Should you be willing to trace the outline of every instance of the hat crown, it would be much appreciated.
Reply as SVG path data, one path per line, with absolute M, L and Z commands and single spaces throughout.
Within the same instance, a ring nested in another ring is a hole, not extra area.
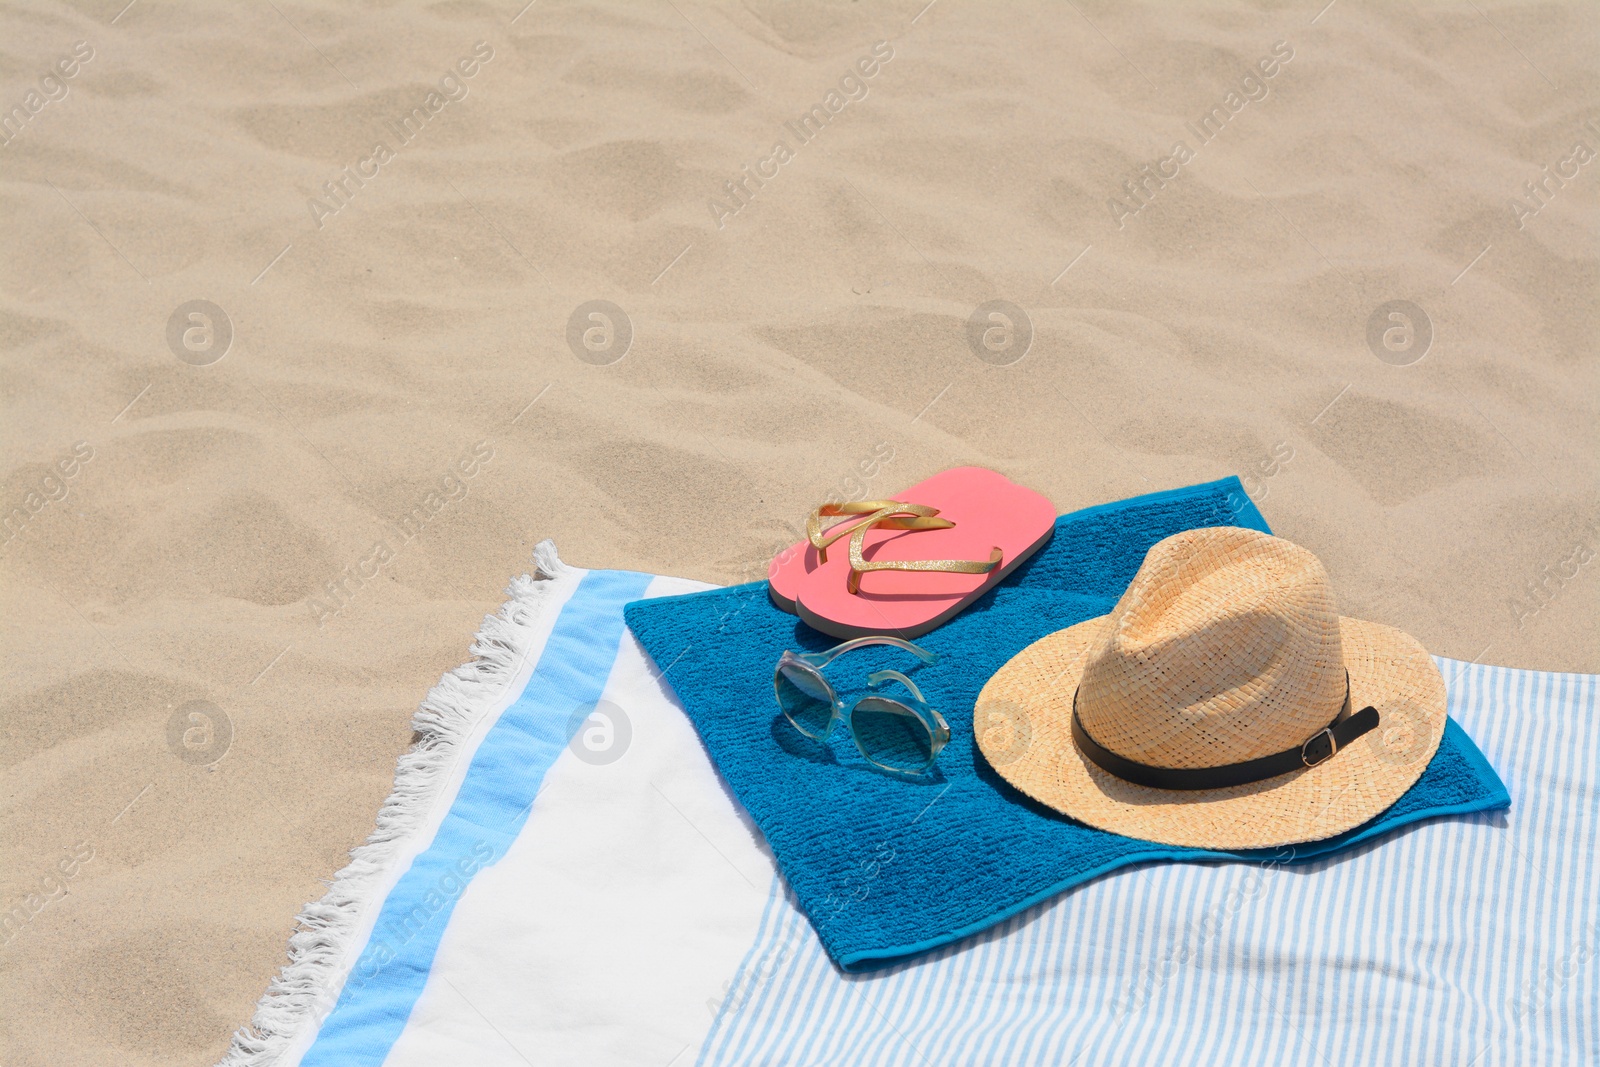
M 1166 538 L 1153 547 L 1111 615 L 1102 638 L 1087 656 L 1077 694 L 1077 712 L 1087 731 L 1099 744 L 1125 758 L 1157 767 L 1192 768 L 1221 766 L 1275 753 L 1304 742 L 1331 721 L 1345 701 L 1347 684 L 1340 640 L 1340 620 L 1325 569 L 1314 554 L 1290 542 L 1249 529 L 1222 527 L 1188 531 Z

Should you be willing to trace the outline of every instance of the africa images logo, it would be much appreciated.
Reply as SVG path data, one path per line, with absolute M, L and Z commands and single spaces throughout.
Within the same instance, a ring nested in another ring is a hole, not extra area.
M 708 207 L 717 228 L 722 230 L 726 221 L 743 210 L 765 184 L 778 176 L 782 167 L 796 158 L 796 150 L 816 139 L 850 104 L 865 100 L 870 90 L 869 83 L 894 56 L 893 45 L 881 40 L 874 44 L 870 53 L 859 58 L 839 79 L 836 88 L 829 89 L 821 100 L 795 119 L 782 123 L 785 133 L 795 141 L 792 148 L 787 137 L 776 138 L 766 156 L 742 166 L 741 172 L 721 185 L 726 199 L 708 198 Z
M 307 204 L 312 220 L 318 229 L 323 228 L 328 218 L 341 212 L 368 182 L 377 178 L 382 168 L 397 158 L 399 149 L 407 147 L 451 104 L 464 100 L 470 91 L 466 80 L 475 77 L 495 55 L 493 47 L 486 42 L 480 41 L 474 45 L 472 53 L 460 59 L 438 79 L 437 88 L 427 92 L 419 103 L 397 119 L 389 121 L 388 130 L 394 134 L 396 148 L 391 148 L 387 140 L 376 141 L 367 154 L 322 185 L 319 196 L 308 197 Z
M 1243 111 L 1249 103 L 1265 101 L 1270 91 L 1269 82 L 1294 58 L 1295 52 L 1287 41 L 1280 40 L 1274 44 L 1269 54 L 1258 59 L 1254 69 L 1241 76 L 1237 88 L 1227 91 L 1219 102 L 1194 121 L 1185 121 L 1185 127 L 1196 139 L 1196 148 L 1191 148 L 1185 139 L 1177 141 L 1167 155 L 1142 166 L 1121 183 L 1121 194 L 1107 198 L 1107 207 L 1119 230 L 1125 228 L 1127 218 L 1138 216 L 1168 184 L 1180 176 L 1182 169 L 1196 157 L 1198 148 L 1216 139 L 1233 117 Z
M 95 57 L 95 51 L 88 41 L 80 40 L 73 45 L 71 53 L 59 57 L 50 68 L 38 77 L 38 88 L 25 91 L 20 101 L 0 115 L 0 146 L 8 146 L 29 128 L 35 117 L 51 104 L 65 100 L 70 91 L 69 81 L 81 73 L 81 65 L 87 63 Z

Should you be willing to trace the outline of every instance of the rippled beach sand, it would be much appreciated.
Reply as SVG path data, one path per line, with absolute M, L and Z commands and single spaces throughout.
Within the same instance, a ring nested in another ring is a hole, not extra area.
M 1276 530 L 1322 556 L 1347 612 L 1405 628 L 1442 656 L 1549 670 L 1600 670 L 1596 207 L 1600 143 L 1600 10 L 1592 4 L 1153 6 L 774 2 L 687 4 L 174 5 L 116 0 L 73 7 L 24 2 L 1 14 L 0 335 L 4 355 L 0 889 L 9 910 L 0 959 L 0 1060 L 6 1067 L 214 1063 L 282 963 L 295 917 L 370 830 L 420 701 L 547 536 L 571 564 L 747 581 L 826 496 L 886 495 L 955 463 L 990 465 L 1047 494 L 1061 510 L 1238 473 Z

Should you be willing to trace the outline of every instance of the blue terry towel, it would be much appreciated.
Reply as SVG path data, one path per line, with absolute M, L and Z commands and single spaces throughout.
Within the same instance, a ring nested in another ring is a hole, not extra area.
M 972 706 L 985 681 L 1015 653 L 1048 633 L 1110 611 L 1154 542 L 1186 529 L 1226 524 L 1271 531 L 1234 478 L 1085 509 L 1059 518 L 1050 544 L 950 623 L 917 640 L 942 658 L 928 667 L 898 649 L 870 648 L 850 653 L 825 671 L 847 703 L 865 691 L 865 675 L 884 666 L 906 671 L 948 720 L 953 735 L 929 780 L 912 783 L 877 772 L 863 761 L 846 732 L 839 729 L 826 745 L 804 738 L 785 721 L 774 702 L 771 673 L 783 649 L 819 651 L 836 643 L 771 605 L 764 582 L 628 604 L 626 622 L 678 696 L 718 770 L 758 826 L 831 959 L 848 971 L 926 951 L 977 932 L 1051 896 L 1127 864 L 1164 860 L 1298 861 L 1341 848 L 1426 818 L 1508 807 L 1510 795 L 1481 752 L 1453 720 L 1422 778 L 1384 814 L 1337 838 L 1272 852 L 1220 852 L 1153 844 L 1093 829 L 1036 804 L 1000 779 L 976 750 L 972 730 Z

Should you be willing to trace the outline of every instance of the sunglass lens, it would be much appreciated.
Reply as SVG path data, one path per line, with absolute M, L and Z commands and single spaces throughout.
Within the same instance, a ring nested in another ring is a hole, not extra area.
M 866 697 L 856 705 L 852 717 L 855 736 L 867 758 L 885 768 L 906 772 L 920 772 L 930 765 L 935 755 L 933 735 L 929 727 L 915 711 L 900 703 L 883 698 Z
M 778 669 L 775 684 L 777 699 L 784 714 L 801 733 L 816 739 L 825 738 L 833 715 L 833 705 L 830 690 L 820 676 L 810 669 L 793 664 L 786 664 Z

